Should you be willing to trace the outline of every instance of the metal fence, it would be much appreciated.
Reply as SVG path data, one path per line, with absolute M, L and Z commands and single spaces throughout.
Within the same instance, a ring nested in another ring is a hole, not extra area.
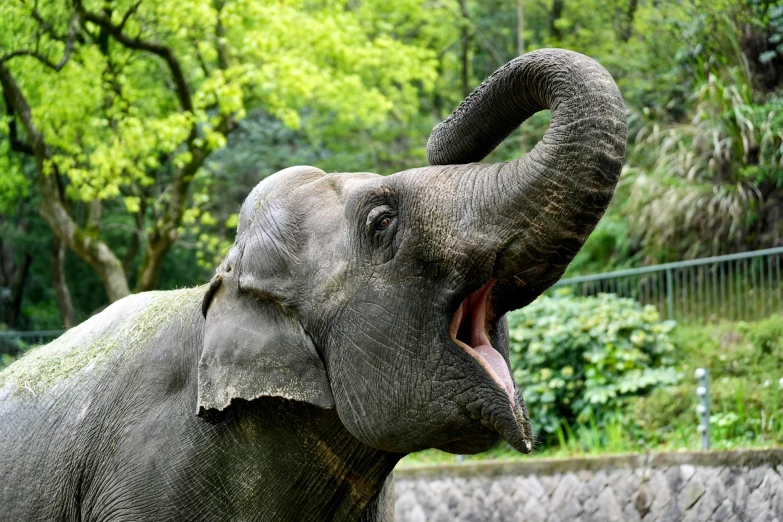
M 683 322 L 698 323 L 716 322 L 724 320 L 756 320 L 783 313 L 783 282 L 781 278 L 781 258 L 783 251 L 783 247 L 714 257 L 599 274 L 561 279 L 554 288 L 569 287 L 575 295 L 588 296 L 604 293 L 611 293 L 635 299 L 644 305 L 650 304 L 656 306 L 663 317 Z

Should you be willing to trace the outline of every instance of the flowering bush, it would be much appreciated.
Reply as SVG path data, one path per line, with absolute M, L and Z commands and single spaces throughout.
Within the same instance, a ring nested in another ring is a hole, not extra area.
M 567 295 L 543 296 L 525 308 L 509 314 L 511 364 L 515 380 L 520 385 L 537 429 L 553 434 L 562 423 L 586 422 L 593 417 L 600 424 L 623 406 L 626 399 L 646 393 L 658 386 L 675 383 L 680 377 L 672 365 L 673 346 L 668 335 L 675 323 L 662 320 L 653 306 L 643 307 L 632 299 L 620 298 L 612 294 L 601 294 L 596 297 L 576 297 Z

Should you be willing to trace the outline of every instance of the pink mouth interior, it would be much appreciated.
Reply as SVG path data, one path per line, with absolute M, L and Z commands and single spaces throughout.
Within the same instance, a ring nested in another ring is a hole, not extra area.
M 507 391 L 513 408 L 515 404 L 514 395 L 514 386 L 507 363 L 499 352 L 491 345 L 487 331 L 487 316 L 489 295 L 494 281 L 490 281 L 477 291 L 466 298 L 460 305 L 451 324 L 451 338 L 477 361 L 498 384 Z

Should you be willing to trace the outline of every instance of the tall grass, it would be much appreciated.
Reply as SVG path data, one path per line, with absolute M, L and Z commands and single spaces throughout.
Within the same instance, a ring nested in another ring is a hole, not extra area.
M 665 253 L 675 251 L 681 257 L 697 257 L 768 246 L 772 240 L 770 219 L 779 218 L 774 206 L 783 195 L 780 191 L 783 181 L 783 100 L 779 98 L 755 99 L 747 64 L 739 52 L 736 64 L 717 66 L 705 58 L 694 70 L 703 74 L 690 98 L 692 106 L 690 121 L 661 126 L 658 116 L 644 110 L 633 112 L 629 117 L 632 144 L 623 183 L 628 193 L 626 212 L 649 252 Z

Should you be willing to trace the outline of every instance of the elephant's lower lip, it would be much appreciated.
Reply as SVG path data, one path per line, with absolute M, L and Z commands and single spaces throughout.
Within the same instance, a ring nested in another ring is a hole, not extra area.
M 495 282 L 494 278 L 462 301 L 451 323 L 450 334 L 452 340 L 476 360 L 479 364 L 499 386 L 507 392 L 513 409 L 515 405 L 514 390 L 514 384 L 507 364 L 503 357 L 491 344 L 487 331 L 487 324 L 489 308 L 489 299 L 490 291 Z

